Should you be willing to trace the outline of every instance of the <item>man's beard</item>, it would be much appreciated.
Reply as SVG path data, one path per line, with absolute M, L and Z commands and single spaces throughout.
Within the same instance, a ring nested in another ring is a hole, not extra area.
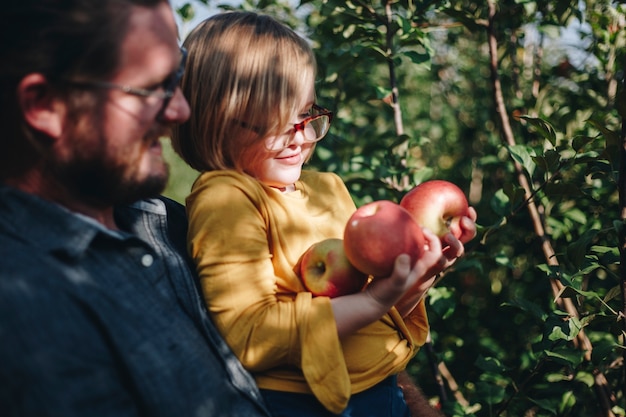
M 142 174 L 140 170 L 140 160 L 135 160 L 128 153 L 120 152 L 113 156 L 108 151 L 106 138 L 100 136 L 94 141 L 78 143 L 71 157 L 63 161 L 48 161 L 49 174 L 56 178 L 58 184 L 70 193 L 71 197 L 85 204 L 102 208 L 131 203 L 138 200 L 157 196 L 164 190 L 168 180 L 168 168 L 166 164 L 164 172 Z M 149 150 L 143 148 L 144 157 Z
M 71 189 L 72 193 L 86 203 L 98 207 L 106 207 L 123 204 L 128 204 L 143 199 L 158 196 L 165 188 L 169 175 L 150 175 L 142 179 L 125 175 L 125 167 L 108 163 L 102 160 L 76 160 L 69 163 L 62 168 L 63 176 L 66 177 L 65 184 Z

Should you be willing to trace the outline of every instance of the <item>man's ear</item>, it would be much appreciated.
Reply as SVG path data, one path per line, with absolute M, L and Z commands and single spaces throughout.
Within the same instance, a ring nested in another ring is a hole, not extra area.
M 26 122 L 34 129 L 43 133 L 47 136 L 53 139 L 60 137 L 63 131 L 63 127 L 66 114 L 66 104 L 53 94 L 51 87 L 46 77 L 39 73 L 33 73 L 24 77 L 17 86 L 17 98 L 23 115 Z

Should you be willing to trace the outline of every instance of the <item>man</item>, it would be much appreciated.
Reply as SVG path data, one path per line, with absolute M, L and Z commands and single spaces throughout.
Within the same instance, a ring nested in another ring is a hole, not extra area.
M 0 406 L 2 416 L 268 416 L 252 378 L 244 371 L 207 318 L 185 255 L 186 222 L 183 207 L 168 200 L 153 198 L 164 188 L 168 175 L 159 140 L 171 125 L 185 121 L 190 110 L 177 85 L 184 68 L 185 53 L 178 46 L 174 17 L 167 0 L 20 0 L 7 3 L 0 10 L 0 93 L 2 126 L 0 164 Z

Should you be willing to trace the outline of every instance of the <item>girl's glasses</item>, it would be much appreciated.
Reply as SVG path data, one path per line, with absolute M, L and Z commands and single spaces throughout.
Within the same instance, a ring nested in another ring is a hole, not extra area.
M 310 115 L 300 122 L 293 125 L 293 128 L 283 134 L 276 137 L 272 141 L 267 144 L 268 149 L 272 151 L 280 151 L 288 148 L 297 132 L 302 132 L 304 142 L 313 143 L 320 141 L 328 132 L 333 116 L 333 112 L 315 104 L 311 108 Z

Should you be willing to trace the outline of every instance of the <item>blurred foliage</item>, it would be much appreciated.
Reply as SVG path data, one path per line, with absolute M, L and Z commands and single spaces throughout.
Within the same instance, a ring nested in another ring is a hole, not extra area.
M 184 163 L 178 156 L 173 149 L 169 139 L 162 139 L 162 142 L 164 157 L 170 164 L 170 179 L 167 188 L 163 194 L 183 204 L 185 203 L 185 199 L 191 190 L 191 186 L 198 175 L 198 172 Z
M 304 0 L 300 2 L 272 1 L 242 1 L 235 7 L 260 10 L 275 15 L 310 38 L 319 59 L 318 101 L 337 112 L 330 135 L 319 144 L 311 168 L 336 172 L 343 177 L 358 205 L 381 199 L 399 200 L 409 188 L 429 178 L 446 179 L 462 187 L 478 213 L 479 236 L 466 245 L 467 253 L 430 292 L 428 304 L 433 342 L 413 359 L 409 368 L 429 397 L 439 400 L 449 416 L 597 416 L 624 415 L 624 335 L 619 233 L 623 226 L 617 186 L 620 171 L 621 125 L 626 101 L 622 89 L 626 53 L 625 6 L 608 0 L 564 1 L 499 0 L 493 21 L 498 45 L 498 73 L 516 144 L 502 142 L 502 124 L 494 103 L 494 83 L 490 73 L 486 26 L 489 18 L 487 2 L 454 0 L 382 1 Z M 537 237 L 515 169 L 516 162 L 522 166 L 546 228 L 546 235 Z M 170 153 L 173 175 L 168 194 L 183 199 L 194 176 Z M 441 392 L 431 371 L 433 359 L 448 370 L 446 391 Z M 588 358 L 575 338 L 583 329 L 593 347 Z M 562 310 L 558 301 L 573 300 L 579 311 L 577 318 Z M 556 253 L 556 264 L 542 252 L 543 238 L 550 242 Z M 565 289 L 556 297 L 550 282 L 559 281 Z M 191 1 L 188 9 L 177 11 L 189 16 L 193 9 Z

